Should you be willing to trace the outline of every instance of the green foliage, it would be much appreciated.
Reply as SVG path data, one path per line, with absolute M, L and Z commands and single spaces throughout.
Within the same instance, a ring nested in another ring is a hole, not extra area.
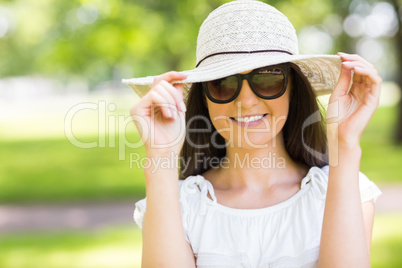
M 160 73 L 170 70 L 180 70 L 193 68 L 195 63 L 195 49 L 198 30 L 202 22 L 213 9 L 228 1 L 220 0 L 163 0 L 119 1 L 105 0 L 79 1 L 41 0 L 35 1 L 15 0 L 0 5 L 9 9 L 13 14 L 16 26 L 6 37 L 0 39 L 0 77 L 37 73 L 62 76 L 69 74 L 86 75 L 92 84 L 112 79 L 115 69 L 121 66 L 129 66 L 133 71 L 132 76 L 141 76 Z M 327 14 L 331 13 L 331 2 L 327 0 L 293 1 L 265 1 L 274 5 L 288 16 L 297 28 L 312 24 L 320 23 Z
M 195 45 L 199 26 L 210 10 L 208 1 L 100 1 L 62 1 L 48 0 L 30 1 L 18 0 L 14 2 L 4 4 L 14 15 L 15 21 L 18 25 L 13 32 L 1 40 L 0 47 L 1 66 L 5 67 L 0 69 L 0 76 L 6 76 L 37 73 L 53 75 L 74 74 L 83 74 L 96 82 L 112 79 L 114 69 L 119 65 L 130 65 L 134 71 L 133 75 L 140 76 L 152 73 L 156 74 L 172 69 L 189 68 L 193 67 L 195 60 Z M 97 18 L 91 24 L 93 17 Z
M 34 1 L 16 0 L 0 3 L 0 8 L 7 8 L 12 14 L 15 27 L 4 37 L 0 39 L 0 77 L 33 74 L 43 74 L 62 77 L 73 74 L 84 75 L 94 85 L 102 81 L 121 78 L 115 75 L 117 69 L 126 68 L 133 70 L 127 76 L 142 76 L 161 73 L 170 70 L 181 70 L 193 68 L 195 63 L 195 52 L 198 30 L 202 22 L 211 11 L 229 0 L 141 0 L 137 1 L 117 0 L 38 0 Z M 264 2 L 271 4 L 287 15 L 297 30 L 310 25 L 326 28 L 325 19 L 334 13 L 341 22 L 349 13 L 350 0 L 335 1 L 325 0 L 289 0 L 285 1 L 273 0 L 264 0 Z M 341 51 L 354 52 L 357 39 L 350 38 L 344 32 L 335 38 L 332 52 Z M 363 0 L 370 3 L 376 0 Z

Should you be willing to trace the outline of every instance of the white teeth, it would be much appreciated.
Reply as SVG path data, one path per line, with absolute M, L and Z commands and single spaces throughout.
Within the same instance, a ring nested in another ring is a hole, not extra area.
M 245 117 L 241 117 L 235 118 L 236 121 L 241 122 L 251 122 L 259 120 L 264 116 L 260 115 L 262 116 L 257 116 Z

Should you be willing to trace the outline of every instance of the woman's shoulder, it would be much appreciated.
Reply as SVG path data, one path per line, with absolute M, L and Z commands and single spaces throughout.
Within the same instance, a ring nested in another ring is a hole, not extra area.
M 193 195 L 200 197 L 204 195 L 209 197 L 208 200 L 216 201 L 216 199 L 214 191 L 216 186 L 216 182 L 219 178 L 219 172 L 208 171 L 202 174 L 189 176 L 183 180 L 179 180 L 179 188 L 181 197 Z M 311 188 L 319 194 L 325 200 L 328 185 L 329 173 L 329 166 L 326 165 L 321 167 L 317 166 L 313 166 L 309 168 L 307 174 L 301 179 L 300 186 L 301 189 L 310 184 Z M 381 192 L 374 182 L 373 182 L 363 173 L 359 171 L 359 184 L 363 203 L 379 196 Z M 210 183 L 213 177 L 214 183 Z
M 311 167 L 308 173 L 302 182 L 302 187 L 308 183 L 312 182 L 311 183 L 314 189 L 320 194 L 322 198 L 325 198 L 327 190 L 329 177 L 329 165 L 326 165 L 322 167 L 316 167 L 318 166 Z M 372 200 L 376 201 L 376 200 L 382 193 L 375 183 L 370 180 L 364 173 L 360 171 L 359 174 L 359 184 L 361 199 L 362 203 Z
M 201 213 L 204 212 L 205 214 L 204 204 L 208 203 L 208 199 L 211 203 L 216 202 L 216 200 L 212 186 L 202 175 L 192 175 L 182 180 L 178 180 L 179 199 L 183 220 L 189 212 L 195 211 L 201 209 Z M 134 220 L 141 229 L 144 215 L 146 211 L 147 205 L 147 198 L 145 197 L 135 203 L 135 207 L 133 215 Z
M 182 180 L 178 180 L 179 200 L 182 212 L 183 221 L 192 215 L 205 215 L 208 207 L 218 207 L 223 208 L 223 206 L 217 203 L 213 184 L 207 179 L 216 178 L 211 176 L 211 172 L 200 175 L 192 175 Z M 291 201 L 295 203 L 304 196 L 313 202 L 320 200 L 325 200 L 327 191 L 329 175 L 329 166 L 318 167 L 318 166 L 310 167 L 305 177 L 300 181 L 300 191 L 293 197 L 281 204 L 282 207 Z M 362 203 L 372 200 L 376 201 L 381 192 L 377 185 L 370 180 L 365 174 L 359 171 L 359 183 L 361 199 Z M 146 197 L 136 203 L 134 218 L 138 225 L 142 227 L 142 219 L 146 209 Z M 240 211 L 246 211 L 244 208 Z
M 207 178 L 202 175 L 193 175 L 189 176 L 183 180 L 179 180 L 179 191 L 180 201 L 185 201 L 186 197 L 188 199 L 189 197 L 193 196 L 200 197 L 204 197 L 202 196 L 208 197 L 209 200 L 217 202 L 216 201 L 215 195 L 214 193 L 214 189 L 210 181 L 206 179 Z

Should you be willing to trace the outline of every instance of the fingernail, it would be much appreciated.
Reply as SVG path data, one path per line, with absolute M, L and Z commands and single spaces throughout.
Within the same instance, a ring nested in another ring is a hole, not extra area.
M 172 118 L 172 114 L 170 110 L 168 109 L 166 109 L 168 117 L 171 118 Z
M 184 112 L 186 112 L 186 106 L 184 102 L 182 101 L 179 105 L 181 110 Z

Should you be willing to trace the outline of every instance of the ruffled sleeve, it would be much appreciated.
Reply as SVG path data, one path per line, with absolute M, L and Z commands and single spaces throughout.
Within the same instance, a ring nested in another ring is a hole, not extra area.
M 146 210 L 146 198 L 145 198 L 141 200 L 137 202 L 136 202 L 134 211 L 134 215 L 133 216 L 134 220 L 138 226 L 142 229 L 143 218 Z
M 133 218 L 137 225 L 142 229 L 143 220 L 146 209 L 147 202 L 146 204 L 146 202 L 147 198 L 144 198 L 135 203 L 135 207 L 134 211 Z M 180 189 L 183 183 L 183 181 L 179 180 L 178 183 L 180 198 L 180 204 L 182 212 L 183 215 L 183 209 L 181 193 Z
M 313 168 L 306 178 L 303 180 L 302 184 L 305 184 L 311 182 L 319 198 L 324 199 L 326 198 L 326 194 L 328 185 L 329 166 L 325 166 L 320 169 L 318 168 Z M 369 180 L 367 176 L 361 172 L 359 172 L 359 185 L 361 198 L 361 202 L 364 203 L 373 200 L 375 203 L 377 199 L 382 193 L 378 186 L 370 180 Z
M 133 218 L 137 225 L 142 229 L 143 220 L 146 209 L 147 204 L 146 202 L 147 198 L 144 198 L 135 203 L 135 207 L 134 211 Z M 179 180 L 178 183 L 179 188 L 180 204 L 182 216 L 185 216 L 187 211 L 187 205 L 182 203 L 185 201 L 185 200 L 182 189 L 182 186 L 184 182 L 185 181 Z M 186 227 L 186 224 L 183 225 Z M 184 223 L 184 218 L 183 221 Z
M 199 212 L 200 215 L 204 215 L 206 212 L 206 206 L 216 202 L 216 198 L 211 184 L 206 181 L 203 177 L 199 176 L 191 176 L 183 180 L 179 180 L 178 184 L 179 188 L 179 199 L 183 224 L 184 229 L 186 230 L 188 225 L 188 217 L 190 212 Z M 147 203 L 146 198 L 144 198 L 135 203 L 134 216 L 133 215 L 134 220 L 141 229 L 145 212 L 147 207 Z M 208 192 L 211 195 L 212 199 L 211 201 L 207 196 Z
M 366 175 L 360 172 L 359 175 L 359 183 L 361 198 L 362 203 L 372 200 L 376 203 L 377 198 L 382 194 L 381 190 L 377 187 L 377 185 L 370 180 L 368 178 Z
M 190 176 L 184 180 L 178 180 L 179 194 L 179 201 L 181 210 L 182 222 L 185 234 L 185 239 L 189 242 L 190 240 L 188 234 L 189 222 L 197 215 L 205 215 L 208 207 L 216 203 L 216 199 L 212 185 L 201 176 Z M 141 229 L 143 224 L 143 219 L 146 209 L 146 198 L 145 198 L 136 202 L 133 216 L 134 220 Z M 207 197 L 208 193 L 211 195 L 212 200 Z

